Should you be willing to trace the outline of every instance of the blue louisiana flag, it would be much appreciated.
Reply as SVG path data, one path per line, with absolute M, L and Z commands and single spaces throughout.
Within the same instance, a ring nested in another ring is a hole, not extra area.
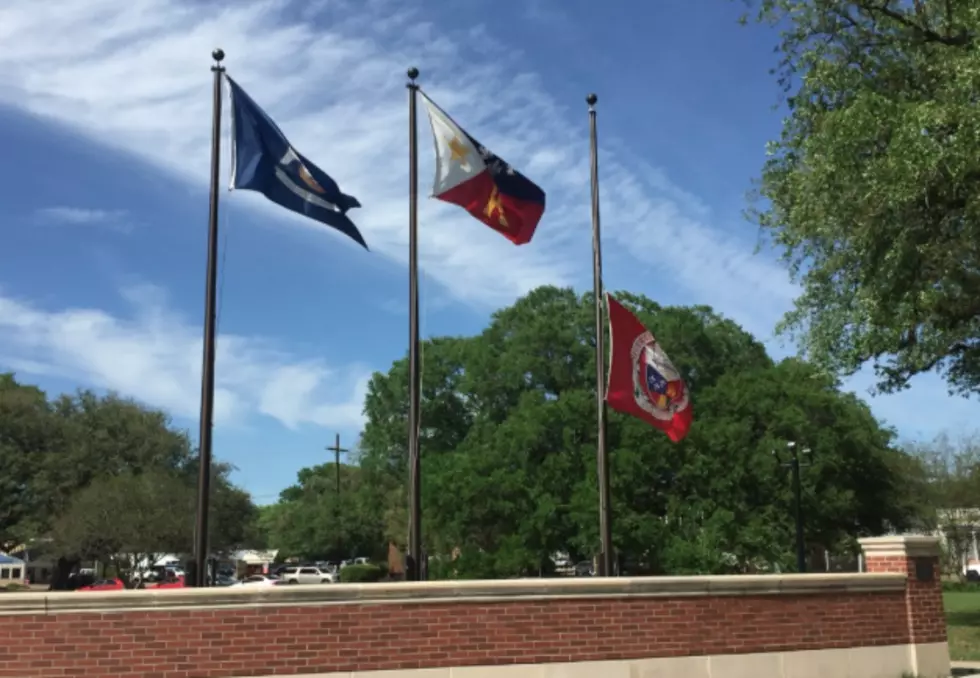
M 357 199 L 342 192 L 332 178 L 295 150 L 271 118 L 229 77 L 225 76 L 230 88 L 232 111 L 232 173 L 231 188 L 257 191 L 273 202 L 341 231 L 367 249 L 366 244 L 358 229 L 346 214 L 349 209 L 361 206 Z

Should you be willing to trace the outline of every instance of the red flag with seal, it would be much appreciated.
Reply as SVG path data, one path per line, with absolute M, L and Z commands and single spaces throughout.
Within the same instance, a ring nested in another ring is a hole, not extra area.
M 627 309 L 607 293 L 606 298 L 610 331 L 611 356 L 606 396 L 606 401 L 613 409 L 636 417 L 665 432 L 672 441 L 678 442 L 686 436 L 693 420 L 693 415 L 688 389 L 680 374 L 649 330 Z

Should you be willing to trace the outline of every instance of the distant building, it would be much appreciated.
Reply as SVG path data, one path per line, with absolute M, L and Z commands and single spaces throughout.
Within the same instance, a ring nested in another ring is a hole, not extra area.
M 233 559 L 235 563 L 235 569 L 244 576 L 249 576 L 257 574 L 270 574 L 270 568 L 277 558 L 279 551 L 275 549 L 273 550 L 242 550 L 233 554 Z
M 31 584 L 49 584 L 56 567 L 56 559 L 49 553 L 51 540 L 47 538 L 40 539 L 33 539 L 28 543 L 21 544 L 10 550 L 7 554 L 24 562 L 25 577 Z
M 966 575 L 968 569 L 980 569 L 980 548 L 978 548 L 978 535 L 980 535 L 980 508 L 950 508 L 937 511 L 938 527 L 934 534 L 940 538 L 943 548 L 947 567 L 959 568 L 959 574 Z
M 0 553 L 0 589 L 11 584 L 25 585 L 27 581 L 26 563 L 20 559 L 4 553 Z

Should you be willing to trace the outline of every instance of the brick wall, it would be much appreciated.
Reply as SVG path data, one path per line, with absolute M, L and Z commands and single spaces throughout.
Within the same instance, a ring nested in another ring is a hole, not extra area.
M 567 600 L 416 604 L 287 605 L 246 608 L 41 614 L 7 617 L 0 626 L 0 676 L 12 678 L 67 676 L 134 678 L 211 678 L 256 675 L 283 675 L 337 671 L 601 660 L 903 644 L 909 642 L 904 591 L 890 592 L 700 597 L 598 598 Z
M 888 556 L 874 557 L 865 560 L 865 568 L 868 573 L 908 573 L 910 565 L 908 558 L 904 555 L 886 555 Z
M 888 537 L 877 540 L 864 540 L 867 571 L 874 573 L 902 573 L 908 580 L 906 591 L 906 611 L 910 633 L 910 642 L 914 644 L 945 642 L 947 637 L 942 595 L 940 559 L 934 538 L 901 537 L 897 538 Z M 931 578 L 927 581 L 919 581 L 917 574 L 917 561 L 923 561 L 932 567 Z M 902 539 L 901 545 L 896 544 L 896 539 Z
M 880 574 L 623 579 L 513 580 L 502 582 L 448 582 L 244 589 L 137 591 L 98 593 L 14 594 L 0 595 L 0 678 L 223 678 L 436 667 L 600 661 L 907 645 L 939 636 L 934 625 L 939 584 L 909 581 L 909 560 L 887 561 L 869 557 L 867 566 Z

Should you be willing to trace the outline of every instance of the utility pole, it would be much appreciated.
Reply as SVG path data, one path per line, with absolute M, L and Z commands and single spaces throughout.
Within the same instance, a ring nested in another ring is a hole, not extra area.
M 329 446 L 325 448 L 328 451 L 333 451 L 335 455 L 336 493 L 338 503 L 334 506 L 339 506 L 339 501 L 341 489 L 340 460 L 340 453 L 349 453 L 348 449 L 340 447 L 340 438 L 339 433 L 335 435 L 335 443 L 333 447 Z
M 337 532 L 338 536 L 337 544 L 340 545 L 340 532 L 339 517 L 341 485 L 340 456 L 341 452 L 347 453 L 350 450 L 340 447 L 340 436 L 338 432 L 335 436 L 335 442 L 333 447 L 328 446 L 324 449 L 328 451 L 333 451 L 335 456 L 335 482 L 334 519 L 335 523 L 334 528 Z

